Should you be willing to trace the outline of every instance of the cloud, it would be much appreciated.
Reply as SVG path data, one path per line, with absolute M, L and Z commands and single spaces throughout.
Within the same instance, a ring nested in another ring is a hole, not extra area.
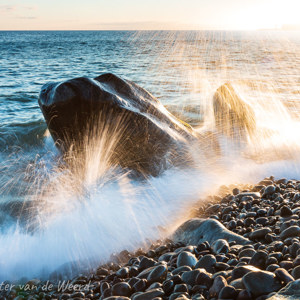
M 15 18 L 20 19 L 26 19 L 30 20 L 33 19 L 31 20 L 36 19 L 38 18 L 35 16 L 15 16 Z
M 2 15 L 3 17 L 17 19 L 25 19 L 30 20 L 37 19 L 37 17 L 33 15 L 32 14 L 35 9 L 36 11 L 36 7 L 34 6 L 11 5 L 0 5 L 0 16 Z
M 21 6 L 19 7 L 25 10 L 35 10 L 38 8 L 35 6 Z
M 0 5 L 0 13 L 10 13 L 16 10 L 16 6 L 14 5 Z
M 35 6 L 31 6 L 13 5 L 0 5 L 0 13 L 12 14 L 13 13 L 19 11 L 17 12 L 24 11 L 29 11 L 36 10 L 36 8 Z

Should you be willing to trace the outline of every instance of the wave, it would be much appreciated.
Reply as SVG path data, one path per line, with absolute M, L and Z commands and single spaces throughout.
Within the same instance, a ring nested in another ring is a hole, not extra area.
M 30 147 L 38 146 L 42 144 L 44 140 L 47 128 L 45 122 L 41 120 L 33 121 L 25 123 L 12 123 L 8 125 L 0 127 L 0 145 L 1 149 L 3 149 L 11 151 L 11 148 L 16 148 L 20 147 L 23 149 Z

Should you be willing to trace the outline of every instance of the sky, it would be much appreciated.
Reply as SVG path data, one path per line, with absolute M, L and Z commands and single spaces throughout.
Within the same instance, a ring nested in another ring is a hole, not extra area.
M 248 30 L 280 28 L 287 25 L 300 26 L 300 0 L 0 0 L 0 30 L 134 30 L 207 29 L 230 30 Z

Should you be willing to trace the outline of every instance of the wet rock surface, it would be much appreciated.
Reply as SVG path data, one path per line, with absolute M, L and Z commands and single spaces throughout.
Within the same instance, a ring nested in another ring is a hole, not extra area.
M 300 299 L 300 243 L 299 239 L 300 213 L 300 182 L 293 180 L 276 180 L 271 176 L 254 186 L 247 186 L 236 188 L 222 187 L 222 196 L 208 198 L 207 202 L 201 201 L 193 212 L 195 218 L 184 223 L 169 239 L 156 241 L 145 249 L 138 249 L 134 254 L 126 251 L 113 255 L 112 261 L 84 274 L 71 279 L 70 283 L 79 285 L 81 289 L 59 290 L 58 283 L 64 276 L 51 279 L 52 289 L 43 290 L 46 281 L 30 280 L 28 284 L 37 288 L 26 291 L 17 286 L 7 291 L 2 289 L 0 293 L 1 299 L 113 299 L 219 299 L 256 300 L 271 299 Z
M 39 98 L 39 104 L 46 121 L 49 130 L 58 148 L 65 153 L 72 149 L 72 153 L 77 156 L 83 152 L 91 137 L 100 138 L 105 141 L 120 132 L 113 145 L 111 140 L 107 142 L 107 147 L 110 151 L 111 162 L 140 174 L 156 176 L 168 167 L 168 162 L 175 165 L 179 165 L 179 159 L 174 159 L 179 156 L 181 161 L 188 160 L 188 149 L 187 142 L 198 142 L 196 138 L 197 133 L 193 130 L 191 126 L 178 119 L 166 110 L 159 101 L 147 91 L 131 81 L 119 77 L 108 72 L 93 79 L 85 77 L 74 78 L 60 83 L 48 83 L 42 87 Z M 169 128 L 169 130 L 162 129 Z

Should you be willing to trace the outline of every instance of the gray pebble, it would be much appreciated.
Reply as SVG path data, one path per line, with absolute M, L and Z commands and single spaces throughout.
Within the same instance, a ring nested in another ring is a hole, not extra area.
M 300 227 L 295 225 L 296 226 L 292 226 L 286 229 L 280 234 L 280 238 L 283 240 L 285 240 L 287 238 L 292 237 L 296 237 L 300 236 Z
M 131 295 L 131 287 L 128 283 L 124 282 L 120 282 L 113 285 L 112 290 L 112 295 L 115 296 L 127 296 L 127 297 Z
M 214 280 L 213 284 L 209 290 L 209 293 L 210 297 L 214 297 L 218 298 L 218 296 L 221 290 L 226 286 L 227 286 L 227 282 L 225 278 L 221 276 L 217 276 Z
M 227 241 L 223 239 L 219 239 L 215 241 L 212 245 L 212 249 L 215 254 L 219 254 L 222 253 L 227 254 L 229 251 L 230 247 Z
M 208 254 L 202 257 L 195 266 L 195 268 L 203 268 L 208 272 L 213 273 L 214 271 L 214 267 L 216 263 L 216 259 L 214 255 Z
M 150 283 L 155 282 L 162 282 L 166 279 L 168 270 L 166 265 L 158 265 L 160 266 L 156 266 L 149 274 L 147 278 L 147 279 Z
M 272 230 L 270 228 L 266 227 L 262 228 L 261 228 L 254 231 L 250 233 L 249 238 L 253 240 L 258 239 L 263 239 L 267 234 L 272 232 Z
M 199 273 L 204 271 L 202 270 L 204 269 L 200 270 L 202 269 L 196 269 L 191 271 L 185 272 L 184 272 L 181 276 L 183 282 L 192 286 L 195 285 L 196 279 Z
M 247 290 L 251 292 L 253 295 L 257 297 L 261 295 L 271 293 L 279 290 L 282 286 L 273 273 L 266 271 L 258 271 L 254 272 L 250 272 L 243 276 L 243 283 Z
M 153 289 L 143 293 L 141 293 L 132 297 L 132 300 L 151 300 L 156 297 L 159 297 L 164 296 L 164 291 L 160 288 L 156 289 Z
M 188 267 L 194 268 L 194 267 L 198 261 L 194 254 L 193 254 L 189 252 L 183 251 L 178 255 L 177 262 L 177 267 L 190 266 Z

